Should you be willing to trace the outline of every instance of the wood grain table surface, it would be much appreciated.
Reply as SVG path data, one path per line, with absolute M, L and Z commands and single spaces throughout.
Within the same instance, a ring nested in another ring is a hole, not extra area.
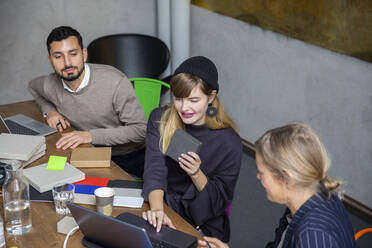
M 7 247 L 15 246 L 20 248 L 23 247 L 27 248 L 54 247 L 62 247 L 66 235 L 58 233 L 56 229 L 57 217 L 53 203 L 41 202 L 31 202 L 32 222 L 33 227 L 31 231 L 21 236 L 16 236 L 8 235 L 5 231 Z M 32 118 L 45 123 L 44 119 L 39 109 L 33 100 L 5 105 L 0 105 L 0 114 L 5 117 L 20 113 L 28 116 Z M 135 180 L 118 166 L 111 161 L 111 168 L 80 168 L 88 177 L 103 177 L 113 179 L 118 179 Z M 27 168 L 47 162 L 49 155 L 67 156 L 69 161 L 71 153 L 71 149 L 65 150 L 60 150 L 56 149 L 55 144 L 60 137 L 60 133 L 55 133 L 50 135 L 46 136 L 46 141 L 47 149 L 45 155 L 31 164 Z M 165 211 L 175 225 L 177 229 L 195 236 L 200 240 L 200 236 L 196 229 L 182 218 L 170 208 L 165 205 Z M 116 216 L 123 212 L 127 211 L 140 216 L 142 212 L 149 209 L 149 205 L 145 202 L 141 209 L 118 207 L 114 207 L 112 217 Z M 67 247 L 84 247 L 81 243 L 83 235 L 79 230 L 69 238 Z M 0 213 L 4 217 L 2 198 L 0 196 Z M 81 205 L 94 210 L 95 206 L 89 205 Z M 82 145 L 81 147 L 92 145 Z M 122 241 L 125 242 L 125 236 Z

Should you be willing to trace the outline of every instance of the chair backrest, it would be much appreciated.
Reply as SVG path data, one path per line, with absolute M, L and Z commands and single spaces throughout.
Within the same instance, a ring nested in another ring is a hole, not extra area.
M 147 78 L 133 78 L 129 79 L 134 83 L 134 89 L 137 97 L 143 108 L 146 118 L 147 119 L 153 109 L 159 106 L 161 91 L 162 86 L 167 87 L 165 88 L 170 88 L 169 84 L 163 82 L 159 80 Z
M 125 73 L 128 78 L 139 77 L 158 78 L 160 74 L 164 72 L 169 62 L 169 50 L 166 44 L 156 37 L 140 34 L 115 34 L 98 38 L 90 43 L 88 46 L 88 62 L 102 64 L 107 64 L 115 67 Z

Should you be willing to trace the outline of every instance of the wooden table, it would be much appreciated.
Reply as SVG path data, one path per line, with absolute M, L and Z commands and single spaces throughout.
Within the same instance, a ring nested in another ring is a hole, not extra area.
M 6 239 L 7 247 L 13 246 L 30 248 L 34 247 L 38 248 L 43 247 L 62 247 L 65 237 L 63 234 L 57 233 L 56 229 L 57 217 L 55 212 L 54 203 L 31 202 L 32 222 L 33 227 L 30 232 L 21 236 L 14 236 L 6 234 Z M 3 117 L 14 115 L 20 113 L 42 122 L 45 122 L 38 107 L 33 100 L 17 103 L 4 105 L 0 105 L 0 112 Z M 93 177 L 104 177 L 112 179 L 123 179 L 132 180 L 134 179 L 113 162 L 111 162 L 111 168 L 86 168 L 82 169 L 86 176 Z M 51 135 L 46 136 L 46 144 L 47 146 L 46 155 L 37 160 L 27 167 L 38 165 L 47 162 L 49 155 L 53 155 L 68 156 L 68 162 L 71 154 L 71 149 L 65 150 L 56 150 L 55 143 L 60 137 L 59 132 Z M 165 205 L 165 211 L 170 218 L 178 230 L 188 233 L 195 236 L 200 240 L 200 236 L 196 229 L 182 218 L 170 208 Z M 144 203 L 142 208 L 138 209 L 118 207 L 114 207 L 112 216 L 114 217 L 123 212 L 127 211 L 140 216 L 142 212 L 149 209 L 148 203 Z M 81 243 L 82 233 L 79 231 L 69 238 L 68 247 L 84 247 Z M 0 201 L 0 209 L 2 216 L 4 216 L 2 198 L 1 196 Z M 95 206 L 89 205 L 82 206 L 95 210 Z

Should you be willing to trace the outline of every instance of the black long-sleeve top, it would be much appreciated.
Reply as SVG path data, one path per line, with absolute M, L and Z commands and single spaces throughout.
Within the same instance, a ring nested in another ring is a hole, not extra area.
M 203 190 L 199 192 L 190 178 L 177 162 L 166 156 L 161 153 L 159 143 L 160 135 L 159 130 L 162 108 L 157 108 L 151 114 L 148 122 L 146 140 L 146 150 L 144 176 L 144 183 L 143 194 L 146 201 L 152 190 L 160 189 L 164 191 L 166 203 L 175 211 L 194 225 L 200 227 L 206 235 L 216 237 L 226 242 L 229 240 L 230 228 L 228 218 L 226 214 L 226 209 L 233 199 L 234 190 L 240 170 L 242 149 L 241 140 L 238 134 L 231 128 L 215 130 L 209 129 L 204 125 L 200 126 L 186 125 L 186 132 L 201 141 L 202 145 L 199 154 L 201 161 L 200 168 L 209 180 Z

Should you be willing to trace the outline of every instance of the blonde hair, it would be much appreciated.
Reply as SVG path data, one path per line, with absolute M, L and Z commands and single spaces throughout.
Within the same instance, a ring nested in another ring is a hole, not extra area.
M 295 123 L 267 131 L 265 134 L 256 141 L 256 153 L 261 156 L 264 163 L 270 170 L 276 178 L 289 182 L 289 173 L 296 184 L 308 187 L 317 183 L 329 192 L 336 191 L 342 182 L 326 176 L 326 174 L 330 166 L 330 161 L 324 146 L 315 132 L 308 125 L 300 123 Z
M 161 150 L 164 155 L 169 145 L 171 139 L 176 129 L 181 129 L 185 130 L 185 126 L 177 111 L 174 106 L 173 100 L 166 108 L 162 114 L 160 122 L 160 141 L 159 145 Z M 208 96 L 212 93 L 213 89 L 201 79 L 199 77 L 186 73 L 181 73 L 172 77 L 170 84 L 172 93 L 175 97 L 180 98 L 184 98 L 188 97 L 193 89 L 199 84 L 202 92 Z M 215 129 L 232 128 L 236 131 L 236 127 L 234 123 L 224 110 L 221 102 L 216 95 L 214 100 L 211 105 L 217 109 L 217 115 L 214 117 L 206 116 L 206 126 L 211 129 Z

